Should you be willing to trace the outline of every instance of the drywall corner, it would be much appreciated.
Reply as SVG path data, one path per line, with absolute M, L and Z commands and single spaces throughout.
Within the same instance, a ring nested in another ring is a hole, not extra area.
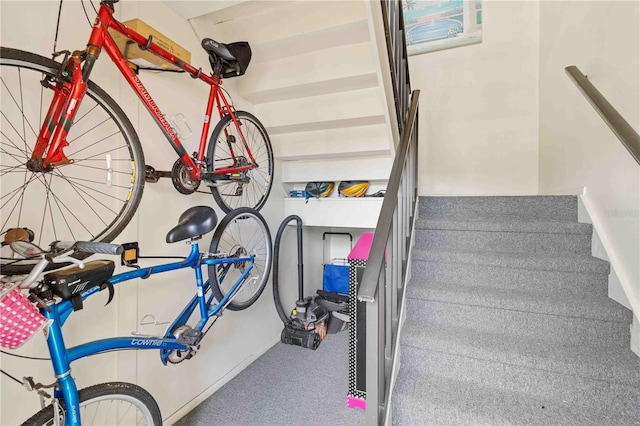
M 640 321 L 637 315 L 634 315 L 632 323 L 630 327 L 631 335 L 631 349 L 634 353 L 640 357 Z

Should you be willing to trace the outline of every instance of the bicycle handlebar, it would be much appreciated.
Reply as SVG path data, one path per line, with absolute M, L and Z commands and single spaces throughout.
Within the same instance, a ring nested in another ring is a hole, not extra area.
M 20 284 L 20 288 L 27 288 L 32 286 L 50 263 L 73 263 L 77 265 L 81 268 L 84 268 L 84 262 L 71 256 L 75 252 L 116 255 L 120 255 L 124 250 L 122 246 L 118 244 L 114 244 L 98 242 L 86 242 L 80 241 L 78 242 L 56 242 L 51 245 L 52 249 L 61 251 L 63 252 L 51 257 L 51 253 L 43 253 L 41 260 L 34 266 L 28 275 L 24 278 Z

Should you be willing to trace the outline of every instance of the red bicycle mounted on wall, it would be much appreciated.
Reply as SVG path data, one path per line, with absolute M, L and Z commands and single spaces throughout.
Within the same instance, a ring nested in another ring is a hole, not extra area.
M 121 108 L 105 91 L 88 79 L 101 52 L 105 51 L 143 103 L 179 157 L 170 173 L 175 189 L 184 194 L 194 193 L 202 182 L 208 185 L 217 204 L 226 212 L 238 207 L 262 208 L 269 196 L 273 178 L 273 150 L 264 126 L 250 113 L 236 110 L 221 88 L 222 79 L 243 74 L 250 59 L 249 45 L 242 42 L 225 45 L 205 38 L 201 46 L 208 52 L 213 71 L 207 74 L 178 58 L 154 42 L 153 38 L 142 36 L 114 18 L 114 5 L 118 0 L 101 1 L 86 49 L 71 53 L 67 51 L 54 53 L 53 58 L 64 57 L 61 62 L 23 51 L 2 47 L 0 55 L 1 75 L 1 184 L 2 259 L 3 273 L 28 272 L 33 265 L 28 261 L 16 262 L 8 248 L 9 242 L 28 239 L 41 245 L 58 240 L 112 241 L 131 220 L 141 200 L 145 179 L 156 179 L 160 174 L 145 164 L 142 148 L 133 126 Z M 109 34 L 109 30 L 123 35 L 140 46 L 208 85 L 210 89 L 198 151 L 190 155 L 183 146 L 176 131 L 162 113 Z M 215 106 L 221 119 L 209 136 L 210 121 Z

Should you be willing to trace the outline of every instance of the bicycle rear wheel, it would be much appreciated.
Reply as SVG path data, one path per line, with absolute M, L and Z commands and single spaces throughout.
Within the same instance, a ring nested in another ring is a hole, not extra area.
M 210 188 L 215 201 L 226 214 L 237 207 L 249 207 L 259 210 L 264 206 L 270 193 L 273 181 L 273 151 L 267 132 L 257 118 L 248 112 L 236 111 L 234 116 L 241 127 L 237 126 L 230 115 L 226 115 L 217 125 L 212 133 L 207 150 L 207 154 L 209 161 L 208 172 L 214 173 L 218 170 L 249 165 L 252 161 L 247 150 L 248 147 L 254 159 L 256 167 L 232 177 L 228 180 L 216 180 Z M 243 143 L 243 137 L 246 141 L 247 146 Z
M 83 426 L 98 425 L 135 425 L 162 426 L 162 421 L 161 413 L 155 399 L 145 390 L 137 385 L 121 382 L 113 382 L 100 384 L 83 389 L 79 391 L 80 410 L 80 419 Z M 22 426 L 41 426 L 54 424 L 54 414 L 53 405 L 46 407 L 24 422 Z M 62 411 L 66 409 L 64 401 L 61 401 Z M 63 420 L 60 424 L 64 424 Z
M 54 241 L 112 241 L 125 227 L 134 215 L 143 193 L 145 170 L 143 152 L 134 128 L 124 113 L 111 97 L 91 81 L 66 140 L 69 144 L 64 149 L 65 155 L 73 162 L 55 167 L 50 171 L 34 171 L 26 166 L 52 98 L 52 90 L 43 87 L 39 82 L 57 71 L 60 65 L 54 61 L 31 53 L 2 47 L 0 51 L 1 76 L 0 97 L 1 122 L 0 143 L 0 176 L 2 180 L 0 202 L 1 237 L 3 242 L 8 229 L 27 228 L 38 246 L 45 246 Z M 3 274 L 24 273 L 31 269 L 34 261 L 16 261 L 9 247 L 3 244 L 0 263 Z
M 216 229 L 210 247 L 210 253 L 218 253 L 233 258 L 244 257 L 255 255 L 253 267 L 234 295 L 227 308 L 236 311 L 246 309 L 258 299 L 265 287 L 270 273 L 272 261 L 272 251 L 271 236 L 266 222 L 260 213 L 254 209 L 245 207 L 233 210 L 225 216 Z M 209 265 L 208 271 L 211 290 L 219 303 L 227 295 L 249 265 L 247 261 L 222 265 Z

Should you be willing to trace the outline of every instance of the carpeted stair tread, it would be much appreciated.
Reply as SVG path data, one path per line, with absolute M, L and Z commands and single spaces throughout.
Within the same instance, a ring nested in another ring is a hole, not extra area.
M 499 253 L 492 253 L 472 251 L 454 251 L 422 250 L 415 248 L 412 252 L 412 258 L 418 261 L 459 263 L 464 264 L 476 264 L 498 266 L 512 268 L 559 271 L 604 274 L 609 274 L 609 262 L 591 256 L 546 254 Z
M 420 218 L 457 220 L 464 221 L 513 221 L 517 220 L 530 221 L 577 221 L 577 196 L 515 196 L 471 197 L 421 197 L 419 201 L 419 214 Z
M 416 229 L 414 240 L 414 248 L 424 250 L 461 251 L 519 253 L 569 255 L 591 255 L 591 236 L 587 234 L 514 232 L 502 232 L 470 230 L 450 230 Z
M 597 296 L 608 297 L 608 275 L 600 274 L 556 271 L 520 269 L 489 265 L 418 261 L 414 257 L 412 267 L 414 280 L 463 286 L 476 286 L 507 290 L 512 289 L 520 289 L 539 293 L 558 291 L 564 294 L 574 294 L 578 296 L 587 293 Z
M 517 366 L 403 346 L 401 351 L 403 361 L 394 390 L 393 403 L 393 424 L 400 425 L 427 424 L 449 425 L 470 424 L 507 425 L 511 424 L 560 425 L 636 425 L 640 423 L 640 388 L 632 386 Z
M 607 321 L 519 311 L 515 310 L 499 309 L 470 305 L 437 302 L 414 299 L 406 299 L 407 322 L 419 324 L 426 329 L 441 326 L 452 326 L 462 329 L 466 327 L 470 332 L 509 336 L 517 336 L 524 339 L 544 340 L 552 344 L 582 344 L 594 347 L 616 346 L 628 349 L 629 331 L 628 327 L 622 327 L 620 322 Z
M 434 283 L 414 278 L 407 287 L 407 297 L 426 301 L 445 302 L 457 304 L 467 304 L 484 307 L 553 315 L 618 322 L 625 324 L 631 324 L 633 312 L 606 296 L 606 292 L 598 293 L 583 289 L 560 287 L 557 282 L 550 282 L 548 286 L 541 288 L 528 286 L 510 287 L 492 286 L 490 282 L 477 281 L 475 285 L 466 285 L 446 283 Z
M 470 231 L 526 233 L 559 234 L 567 234 L 592 235 L 592 225 L 587 223 L 583 223 L 572 221 L 517 221 L 513 220 L 507 221 L 495 221 L 477 220 L 461 221 L 442 219 L 438 219 L 416 218 L 415 225 L 415 229 Z
M 591 346 L 587 344 L 549 341 L 543 337 L 533 338 L 526 338 L 516 335 L 502 335 L 484 331 L 475 332 L 453 325 L 442 325 L 426 328 L 416 322 L 407 322 L 404 327 L 402 345 L 495 362 L 538 369 L 559 374 L 565 374 L 597 380 L 602 380 L 640 387 L 640 359 L 629 350 L 621 345 L 603 345 Z

